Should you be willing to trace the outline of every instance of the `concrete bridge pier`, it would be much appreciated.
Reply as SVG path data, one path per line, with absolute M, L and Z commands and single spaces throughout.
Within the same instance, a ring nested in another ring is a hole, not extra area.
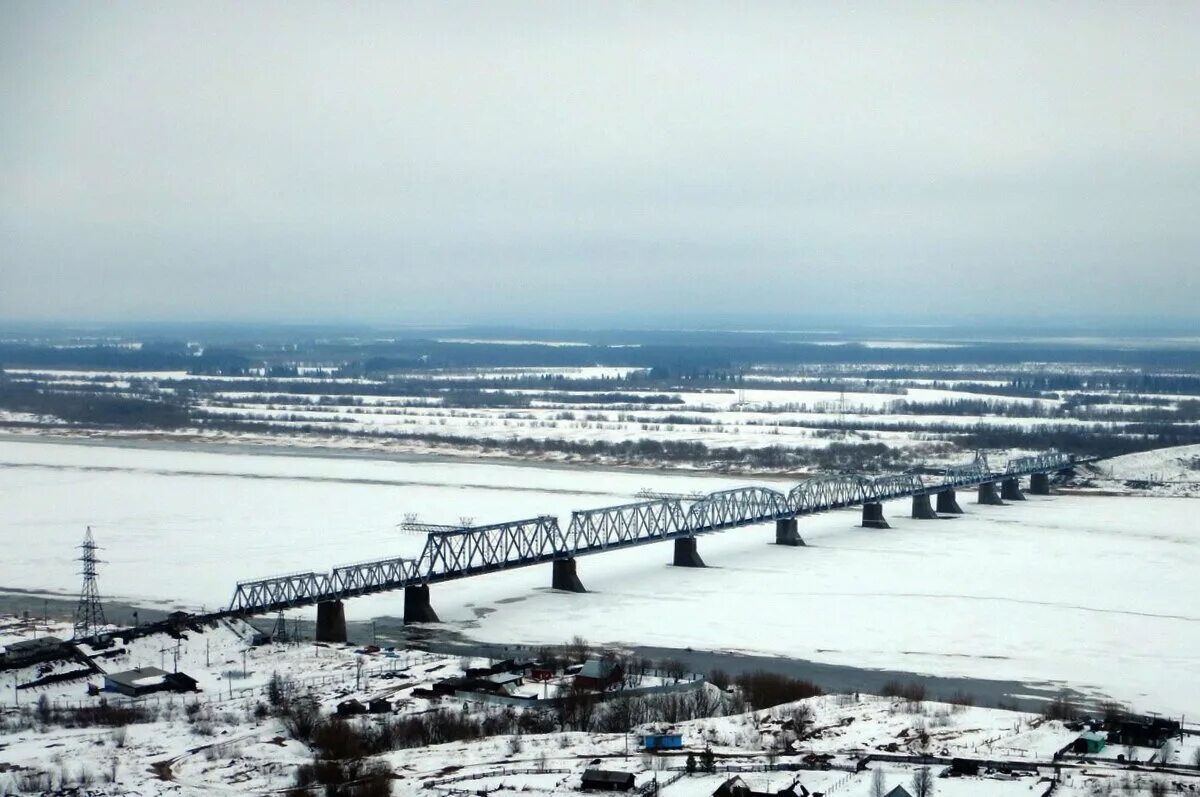
M 1050 484 L 1050 478 L 1048 473 L 1032 473 L 1031 480 L 1030 493 L 1036 495 L 1051 495 Z
M 863 504 L 862 522 L 862 527 L 866 528 L 883 529 L 888 529 L 890 526 L 884 517 L 882 504 L 877 502 L 869 502 Z
M 315 641 L 330 643 L 347 643 L 347 630 L 343 602 L 339 600 L 322 602 L 317 604 L 317 616 L 315 632 Z
M 952 489 L 937 492 L 936 508 L 936 512 L 940 514 L 964 514 L 956 499 L 956 492 Z
M 989 505 L 1005 505 L 996 491 L 996 486 L 994 482 L 984 482 L 978 485 L 978 496 L 977 503 Z
M 576 567 L 576 560 L 572 557 L 552 560 L 552 589 L 580 593 L 587 592 L 578 577 Z
M 1020 488 L 1020 483 L 1019 478 L 1015 477 L 1003 480 L 1001 484 L 1001 498 L 1006 500 L 1017 501 L 1022 501 L 1026 500 Z
M 937 519 L 937 514 L 933 508 L 928 494 L 918 494 L 912 496 L 912 517 L 915 519 Z
M 780 545 L 797 546 L 805 546 L 806 544 L 798 532 L 798 522 L 796 517 L 785 519 L 780 519 L 776 521 L 776 529 L 775 542 Z
M 404 614 L 403 618 L 404 624 L 426 623 L 439 622 L 439 619 L 432 607 L 430 601 L 429 585 L 405 586 L 404 601 Z
M 689 567 L 702 568 L 706 566 L 697 551 L 697 541 L 695 537 L 681 537 L 674 540 L 674 554 L 673 565 L 680 567 Z

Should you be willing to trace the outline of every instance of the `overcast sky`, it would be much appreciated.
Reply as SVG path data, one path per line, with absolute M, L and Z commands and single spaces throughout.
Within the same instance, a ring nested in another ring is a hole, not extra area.
M 1200 2 L 887 3 L 417 2 L 369 3 L 8 3 L 0 4 L 0 319 L 377 321 L 391 323 L 692 324 L 706 320 L 797 321 L 813 314 L 894 317 L 1096 315 L 1195 318 L 1200 291 Z

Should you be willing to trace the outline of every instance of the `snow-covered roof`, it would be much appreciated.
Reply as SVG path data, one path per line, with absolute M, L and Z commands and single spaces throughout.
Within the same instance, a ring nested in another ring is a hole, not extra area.
M 609 677 L 615 668 L 615 663 L 608 661 L 595 658 L 587 660 L 578 674 L 581 676 L 600 679 Z

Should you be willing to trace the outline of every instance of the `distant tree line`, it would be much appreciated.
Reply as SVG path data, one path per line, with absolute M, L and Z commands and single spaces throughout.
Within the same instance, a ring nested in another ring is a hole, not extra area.
M 152 399 L 81 390 L 54 390 L 40 388 L 27 383 L 14 382 L 0 378 L 0 408 L 12 411 L 55 417 L 69 424 L 101 427 L 174 429 L 191 425 L 191 417 L 186 404 L 157 397 Z

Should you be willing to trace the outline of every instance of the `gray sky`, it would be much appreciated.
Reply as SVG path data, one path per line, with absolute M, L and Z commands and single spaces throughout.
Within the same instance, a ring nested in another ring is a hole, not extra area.
M 54 3 L 9 1 L 0 6 L 0 318 L 110 320 L 359 320 L 398 323 L 695 323 L 708 318 L 799 319 L 811 313 L 886 316 L 1111 314 L 1152 318 L 1196 316 L 1200 279 L 1200 3 L 1169 3 L 585 3 Z

